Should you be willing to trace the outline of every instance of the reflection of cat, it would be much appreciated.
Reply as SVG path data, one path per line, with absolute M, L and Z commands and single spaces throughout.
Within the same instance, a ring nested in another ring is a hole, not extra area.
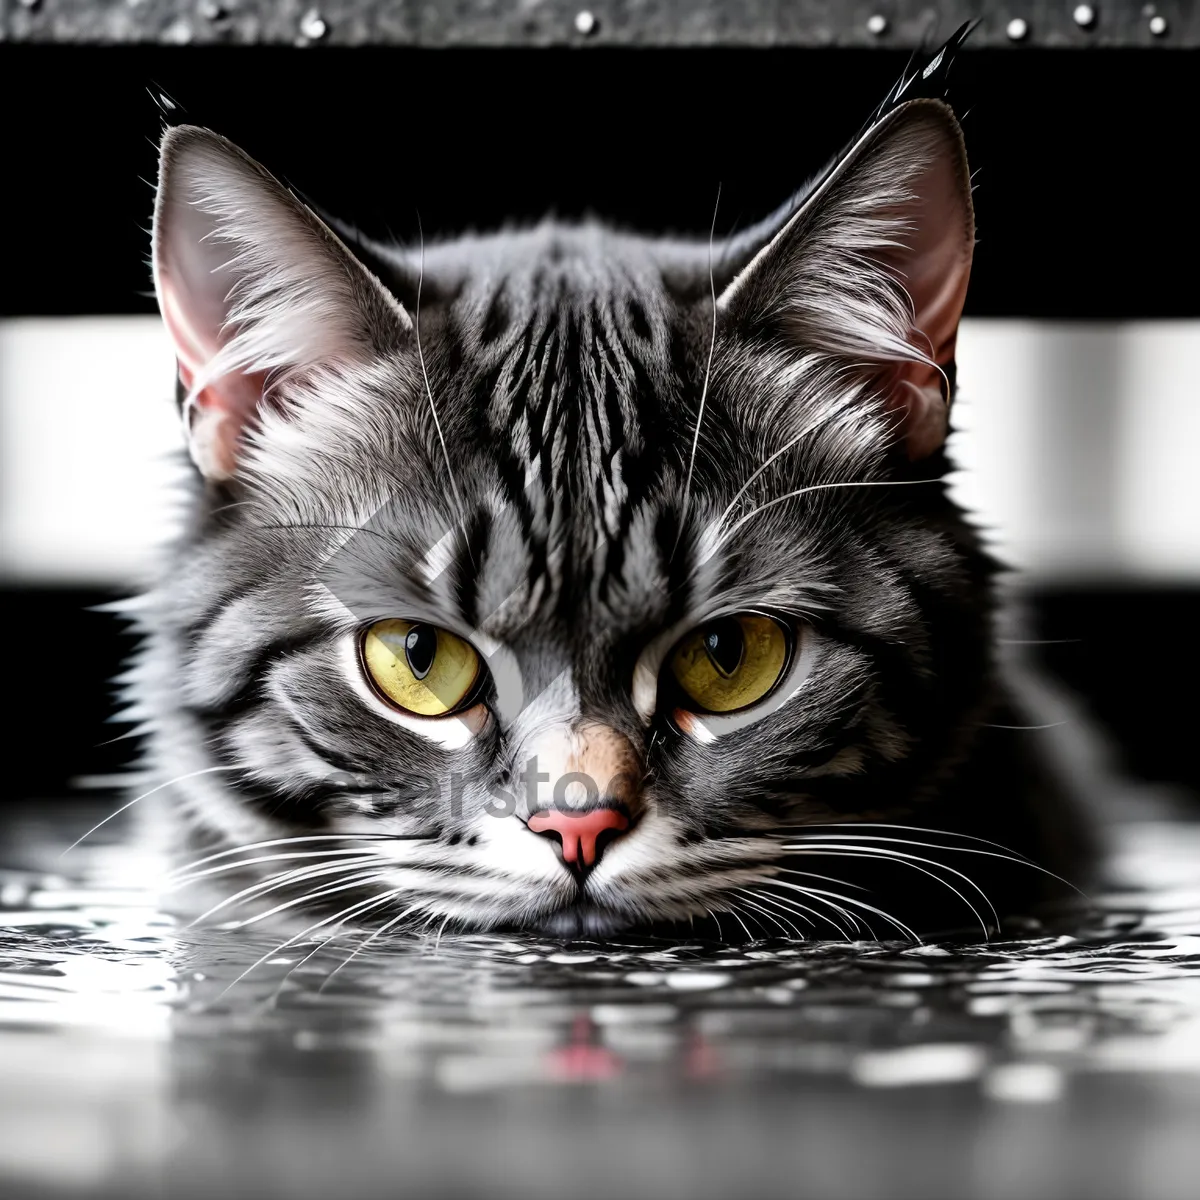
M 213 868 L 258 861 L 264 901 L 286 896 L 372 924 L 415 920 L 603 932 L 643 923 L 714 919 L 718 928 L 789 932 L 810 921 L 854 931 L 939 901 L 931 919 L 950 925 L 963 914 L 955 889 L 991 920 L 973 884 L 1002 862 L 976 836 L 1057 865 L 1071 837 L 1065 811 L 1014 753 L 1013 717 L 993 665 L 992 565 L 942 485 L 956 338 L 975 237 L 965 149 L 950 108 L 931 98 L 941 67 L 898 88 L 852 148 L 777 214 L 720 248 L 557 224 L 408 251 L 346 243 L 238 148 L 202 128 L 176 127 L 164 136 L 154 231 L 155 283 L 176 349 L 195 481 L 190 525 L 143 615 L 148 641 L 136 688 L 152 724 L 152 767 L 173 786 L 190 832 L 214 845 Z

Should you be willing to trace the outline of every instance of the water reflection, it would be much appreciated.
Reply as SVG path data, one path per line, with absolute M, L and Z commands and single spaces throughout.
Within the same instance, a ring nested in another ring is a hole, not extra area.
M 275 951 L 284 935 L 181 926 L 159 907 L 164 863 L 111 826 L 62 859 L 57 854 L 95 815 L 56 809 L 8 821 L 0 872 L 0 1170 L 5 1194 L 244 1195 L 540 1194 L 635 1195 L 1191 1196 L 1200 1161 L 1200 828 L 1149 824 L 1126 830 L 1111 894 L 1013 926 L 986 945 L 766 941 L 740 947 L 636 941 L 597 943 L 492 936 L 390 939 L 353 956 L 354 943 L 300 941 Z

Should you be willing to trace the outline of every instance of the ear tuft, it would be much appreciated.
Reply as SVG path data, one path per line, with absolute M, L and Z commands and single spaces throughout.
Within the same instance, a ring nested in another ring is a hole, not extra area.
M 923 458 L 940 447 L 946 434 L 957 330 L 967 290 L 974 247 L 974 225 L 969 176 L 961 133 L 949 107 L 939 100 L 917 99 L 894 108 L 873 125 L 726 289 L 719 303 L 729 320 L 774 325 L 802 351 L 828 355 L 859 372 L 897 415 L 899 432 L 910 458 Z
M 210 479 L 226 479 L 235 473 L 241 440 L 267 394 L 284 386 L 291 375 L 319 365 L 335 367 L 387 354 L 399 346 L 411 325 L 406 313 L 321 220 L 235 145 L 207 130 L 183 125 L 167 130 L 162 141 L 153 231 L 153 269 L 160 309 L 175 346 L 181 380 L 187 390 L 186 417 L 190 452 L 203 474 Z

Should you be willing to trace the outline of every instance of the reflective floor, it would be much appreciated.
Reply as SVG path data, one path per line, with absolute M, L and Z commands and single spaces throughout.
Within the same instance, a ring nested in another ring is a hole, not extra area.
M 284 941 L 253 928 L 186 928 L 162 911 L 163 865 L 115 821 L 64 856 L 61 850 L 97 819 L 94 811 L 51 804 L 7 813 L 0 825 L 0 1193 L 5 1197 L 226 1197 L 545 1196 L 1036 1198 L 1193 1198 L 1200 1168 L 1200 826 L 1156 824 L 1124 829 L 1111 894 L 1008 927 L 999 939 L 977 945 L 768 941 L 734 947 L 446 936 L 374 944 L 351 959 L 347 942 Z

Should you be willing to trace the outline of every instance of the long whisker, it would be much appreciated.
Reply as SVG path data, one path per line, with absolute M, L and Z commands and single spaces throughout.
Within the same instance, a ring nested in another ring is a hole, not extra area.
M 438 954 L 440 946 L 440 941 L 443 933 L 453 918 L 453 913 L 447 914 L 435 937 L 434 950 L 434 956 Z
M 266 863 L 281 862 L 294 862 L 299 860 L 320 859 L 371 858 L 383 863 L 392 861 L 383 855 L 373 854 L 361 848 L 348 849 L 301 851 L 232 860 L 172 878 L 167 890 L 178 890 L 208 878 L 237 871 Z
M 402 920 L 421 907 L 421 901 L 403 910 L 398 916 L 387 922 L 374 932 L 362 942 L 332 971 L 326 976 L 317 989 L 319 995 L 334 977 L 373 942 L 402 921 Z
M 763 915 L 775 925 L 784 931 L 784 936 L 800 940 L 804 940 L 803 936 L 795 926 L 784 924 L 781 918 L 775 915 L 767 908 L 758 903 L 753 899 L 747 898 L 747 892 L 750 897 L 756 895 L 744 888 L 737 888 L 738 892 L 743 895 L 742 903 Z
M 292 975 L 306 964 L 340 934 L 341 927 L 345 920 L 344 917 L 328 936 L 289 970 L 276 990 L 276 998 Z M 358 952 L 373 940 L 382 930 L 373 934 L 323 980 L 317 990 L 319 995 L 331 979 L 356 956 Z M 373 904 L 364 907 L 354 915 L 359 917 L 375 908 L 380 907 L 396 898 L 397 892 L 388 892 L 377 898 Z M 405 910 L 402 917 L 407 915 L 419 907 L 419 903 Z M 388 929 L 394 922 L 390 922 L 382 928 Z
M 252 530 L 291 531 L 301 531 L 318 530 L 346 532 L 353 534 L 365 533 L 386 540 L 386 535 L 365 525 L 357 525 L 317 522 L 265 522 L 253 525 Z
M 941 479 L 907 480 L 848 481 L 814 484 L 791 491 L 765 502 L 744 515 L 718 537 L 708 546 L 704 557 L 693 570 L 693 574 L 723 545 L 752 518 L 772 508 L 789 500 L 820 491 L 861 487 L 879 487 L 912 486 L 939 483 Z
M 713 243 L 721 190 L 719 184 L 714 209 L 708 247 L 708 270 L 712 308 L 712 326 L 709 351 L 697 416 L 676 537 L 671 556 L 673 560 L 682 536 L 690 503 L 691 489 L 700 433 L 706 404 L 717 335 L 718 313 L 712 257 Z
M 400 894 L 404 889 L 398 888 L 379 896 L 357 902 L 338 912 L 315 923 L 276 946 L 254 962 L 226 986 L 217 998 L 221 998 L 256 969 L 283 950 L 295 944 L 311 933 L 339 919 L 343 922 L 350 916 L 375 902 L 379 902 L 386 897 Z
M 818 873 L 788 868 L 778 868 L 779 872 L 809 878 L 818 879 L 862 891 L 870 890 L 862 885 L 851 883 L 838 878 Z
M 300 905 L 354 888 L 372 880 L 385 878 L 386 872 L 371 873 L 364 879 L 358 879 L 327 886 L 279 904 L 266 911 L 254 915 L 236 923 L 235 928 L 243 929 L 261 922 Z
M 433 835 L 351 834 L 331 834 L 327 835 L 302 835 L 258 841 L 228 848 L 175 868 L 172 874 L 183 873 L 211 862 L 247 851 L 262 849 L 278 846 L 322 841 L 355 842 L 367 843 L 398 840 L 433 840 Z
M 1060 727 L 1070 723 L 1067 719 L 1053 722 L 1038 724 L 1015 725 L 1009 724 L 983 723 L 981 727 L 1004 730 L 1021 731 L 1031 731 L 1042 730 Z
M 797 909 L 809 914 L 817 920 L 833 926 L 848 941 L 852 940 L 848 931 L 842 925 L 826 914 L 788 897 L 779 897 L 770 892 L 771 883 L 783 881 L 764 880 L 764 888 L 759 897 L 764 900 L 769 899 L 778 904 L 792 906 L 793 911 Z M 859 922 L 844 908 L 823 896 L 812 894 L 807 897 L 817 902 L 823 903 L 840 915 L 845 917 L 853 926 L 855 931 L 859 931 Z M 806 894 L 804 890 L 797 888 L 802 894 Z
M 791 899 L 774 895 L 765 888 L 753 894 L 760 903 L 772 905 L 804 922 L 816 931 L 818 923 L 831 925 L 844 937 L 850 940 L 844 929 L 825 914 Z
M 189 929 L 205 922 L 216 913 L 232 905 L 299 883 L 304 883 L 331 875 L 344 875 L 361 867 L 377 868 L 388 865 L 386 860 L 365 858 L 352 862 L 311 866 L 270 876 L 251 885 L 216 904 L 188 924 Z M 374 869 L 369 875 L 354 877 L 359 879 L 376 877 Z
M 971 854 L 994 858 L 1027 867 L 1059 882 L 1086 899 L 1086 894 L 1068 880 L 1029 859 L 1011 852 L 1001 853 L 960 846 L 954 846 L 935 843 L 921 842 L 914 839 L 889 838 L 875 835 L 859 834 L 851 832 L 839 832 L 835 835 L 840 841 L 887 842 L 912 846 L 923 849 L 935 849 L 964 854 Z M 809 837 L 806 833 L 793 834 L 787 836 Z M 845 827 L 851 827 L 856 823 L 845 823 Z M 972 839 L 983 842 L 987 839 Z M 1000 843 L 987 843 L 995 846 Z
M 415 342 L 426 395 L 446 466 L 449 480 L 461 524 L 464 540 L 467 544 L 468 555 L 472 553 L 466 535 L 466 512 L 453 470 L 431 387 L 424 357 L 420 329 L 421 300 L 425 265 L 425 251 L 422 226 L 418 215 L 418 223 L 421 237 L 420 258 L 420 267 L 415 306 Z
M 833 413 L 827 413 L 810 424 L 771 455 L 749 476 L 734 495 L 729 504 L 718 519 L 715 527 L 718 532 L 723 528 L 726 520 L 744 494 L 761 475 L 779 458 L 798 443 L 830 420 L 837 410 Z
M 717 928 L 719 938 L 723 941 L 727 942 L 718 917 L 714 911 L 706 906 L 700 905 L 714 922 Z
M 753 942 L 761 939 L 756 939 L 751 933 L 748 927 L 742 919 L 737 908 L 736 902 L 730 900 L 730 906 L 722 911 L 728 912 L 738 923 L 743 929 L 746 935 L 748 941 Z
M 900 862 L 934 879 L 957 895 L 980 923 L 986 941 L 990 936 L 990 930 L 980 913 L 966 896 L 945 879 L 918 864 L 940 868 L 961 879 L 979 895 L 991 912 L 995 928 L 999 930 L 1000 920 L 991 900 L 978 884 L 962 872 L 946 864 L 919 856 L 875 846 L 841 846 L 836 843 L 825 843 L 813 842 L 805 846 L 787 847 L 794 852 L 824 854 L 831 851 L 848 853 L 834 854 L 833 856 L 872 858 Z
M 855 831 L 865 829 L 883 829 L 911 833 L 923 833 L 977 843 L 990 846 L 1030 865 L 1036 865 L 1032 860 L 1000 842 L 956 831 L 896 823 L 858 821 L 851 821 L 811 823 L 780 831 L 783 836 L 791 836 L 824 829 Z M 947 849 L 959 849 L 958 847 L 946 846 Z
M 872 913 L 880 917 L 918 944 L 922 944 L 922 939 L 907 925 L 880 908 L 858 899 L 827 892 L 821 889 L 804 888 L 777 879 L 773 881 L 776 886 L 793 889 L 810 896 L 816 895 L 831 896 L 841 904 L 848 904 Z
M 63 857 L 104 825 L 145 798 L 185 780 L 216 772 L 243 770 L 240 766 L 214 766 L 178 776 L 154 787 L 124 804 L 95 825 L 64 850 L 59 857 Z
M 829 906 L 850 922 L 855 932 L 859 933 L 864 928 L 873 939 L 878 940 L 870 925 L 833 901 L 822 891 L 813 891 L 809 888 L 797 888 L 813 899 Z M 860 885 L 853 884 L 836 878 L 787 868 L 775 868 L 778 875 L 786 874 L 806 878 L 817 878 L 842 886 L 851 887 L 861 891 L 866 889 Z M 773 876 L 772 880 L 781 883 L 785 882 Z M 795 887 L 799 885 L 788 885 Z

